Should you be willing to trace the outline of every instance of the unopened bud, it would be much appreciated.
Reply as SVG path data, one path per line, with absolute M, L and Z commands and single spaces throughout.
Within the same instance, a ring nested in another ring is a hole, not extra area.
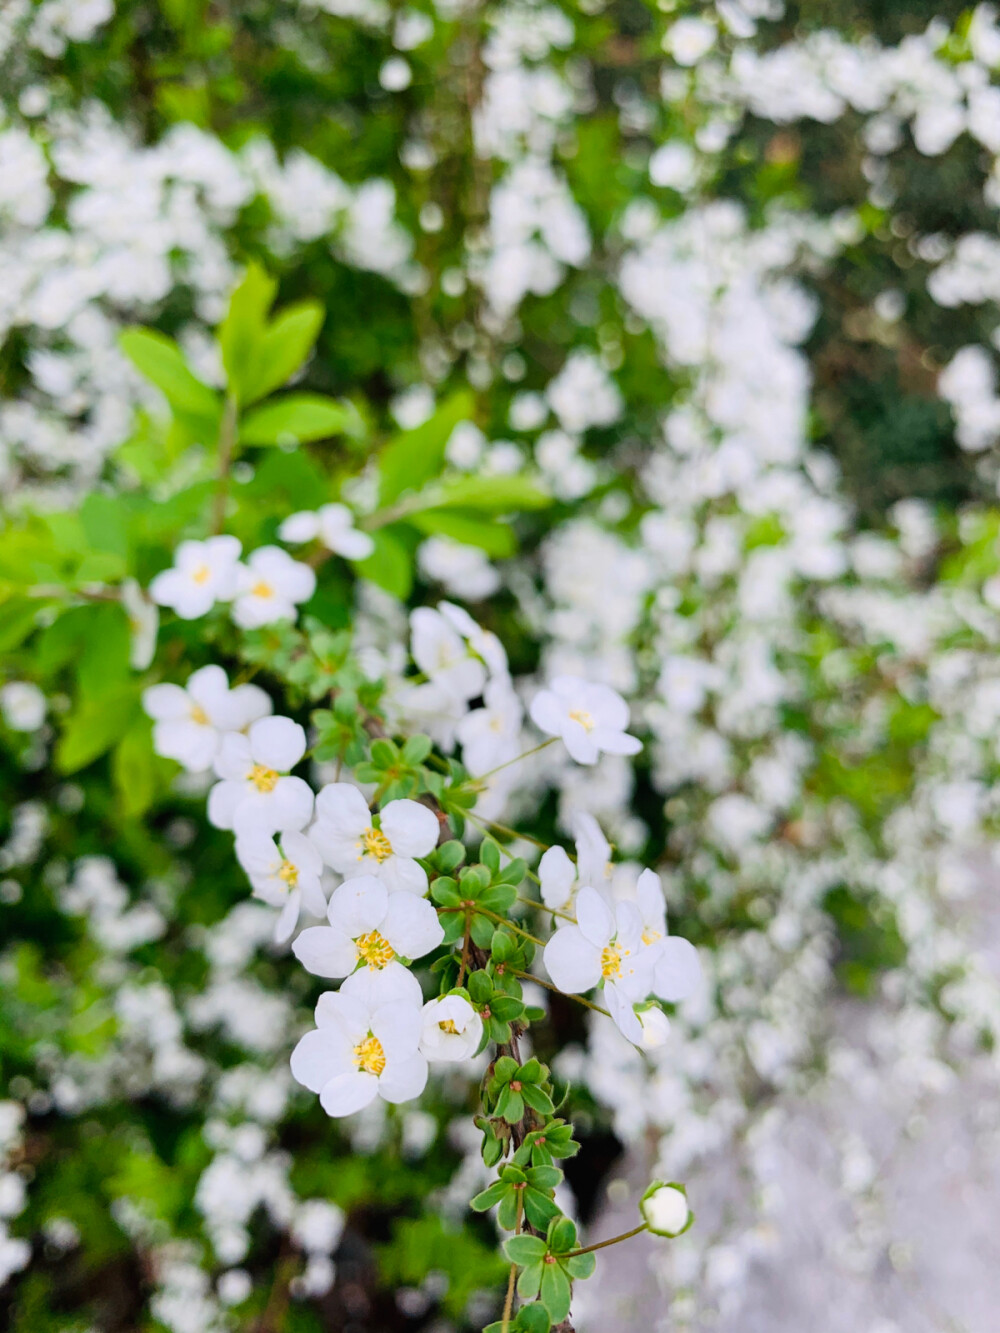
M 683 1185 L 653 1181 L 640 1200 L 640 1212 L 650 1231 L 657 1235 L 669 1237 L 677 1236 L 693 1222 Z

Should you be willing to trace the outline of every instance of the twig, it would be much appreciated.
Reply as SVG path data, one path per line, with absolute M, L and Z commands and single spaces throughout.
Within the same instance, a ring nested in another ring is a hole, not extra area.
M 236 440 L 237 416 L 237 403 L 231 394 L 227 396 L 219 429 L 219 456 L 216 488 L 213 513 L 212 532 L 217 535 L 222 532 L 225 522 L 230 475 Z

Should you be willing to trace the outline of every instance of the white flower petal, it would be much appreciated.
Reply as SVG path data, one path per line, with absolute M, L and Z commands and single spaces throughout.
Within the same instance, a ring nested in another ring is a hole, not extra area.
M 601 978 L 600 952 L 582 934 L 579 927 L 570 925 L 558 930 L 545 946 L 543 960 L 552 982 L 562 991 L 568 994 L 585 992 L 597 985 Z
M 285 717 L 274 716 L 261 718 L 251 725 L 248 733 L 251 752 L 255 762 L 281 773 L 286 773 L 300 761 L 307 747 L 305 730 L 297 723 Z
M 358 957 L 353 941 L 343 930 L 333 926 L 318 926 L 305 928 L 293 943 L 292 950 L 296 957 L 312 975 L 333 979 L 348 977 L 356 966 Z
M 322 1028 L 306 1033 L 298 1042 L 291 1056 L 291 1072 L 296 1081 L 316 1094 L 329 1080 L 349 1067 L 351 1048 L 338 1029 Z
M 389 897 L 386 887 L 376 877 L 365 875 L 352 878 L 338 887 L 331 896 L 327 911 L 329 922 L 353 939 L 380 927 L 386 915 Z
M 417 959 L 439 946 L 444 938 L 444 931 L 435 908 L 428 900 L 405 891 L 391 894 L 388 899 L 387 908 L 381 932 L 397 954 L 409 959 Z
M 428 1076 L 428 1067 L 426 1059 L 418 1052 L 406 1059 L 394 1061 L 388 1064 L 385 1071 L 378 1080 L 380 1097 L 391 1103 L 402 1103 L 418 1097 L 423 1091 L 426 1085 Z
M 576 868 L 566 851 L 561 846 L 553 846 L 544 853 L 539 862 L 538 871 L 542 901 L 549 907 L 560 909 L 570 900 L 576 875 Z
M 402 857 L 416 857 L 427 856 L 436 846 L 440 830 L 439 821 L 432 811 L 420 803 L 405 798 L 386 804 L 381 814 L 381 828 L 390 843 L 395 854 Z
M 699 986 L 702 974 L 700 961 L 696 947 L 683 937 L 669 936 L 660 945 L 653 980 L 653 991 L 661 998 L 669 1002 L 681 1001 L 691 995 Z
M 332 1078 L 322 1089 L 320 1095 L 320 1103 L 328 1115 L 338 1117 L 356 1113 L 371 1104 L 379 1093 L 380 1080 L 374 1075 L 356 1068 Z
M 299 891 L 294 891 L 289 894 L 276 922 L 274 938 L 277 943 L 285 943 L 291 936 L 298 921 L 301 898 Z
M 600 949 L 604 948 L 610 941 L 615 931 L 615 919 L 610 909 L 602 897 L 593 887 L 585 886 L 579 890 L 576 907 L 577 921 L 582 935 L 593 945 Z

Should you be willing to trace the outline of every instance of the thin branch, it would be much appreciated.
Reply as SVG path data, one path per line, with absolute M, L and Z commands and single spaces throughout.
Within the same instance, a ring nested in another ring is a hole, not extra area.
M 224 531 L 229 483 L 237 432 L 237 406 L 235 398 L 230 394 L 226 399 L 219 430 L 219 455 L 216 490 L 214 500 L 212 532 L 217 535 Z
M 565 1257 L 572 1257 L 592 1252 L 609 1247 L 631 1238 L 647 1230 L 649 1225 L 644 1221 L 642 1224 L 627 1232 L 606 1240 L 573 1250 Z
M 604 1008 L 588 1000 L 579 994 L 561 991 L 557 986 L 539 977 L 529 973 L 515 971 L 515 975 L 519 978 L 533 982 L 554 993 L 575 1001 L 585 1007 L 610 1018 L 610 1013 Z

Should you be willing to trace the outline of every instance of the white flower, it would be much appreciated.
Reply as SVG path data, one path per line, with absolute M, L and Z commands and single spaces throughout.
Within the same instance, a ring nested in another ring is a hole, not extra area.
M 482 660 L 491 676 L 498 677 L 510 677 L 507 656 L 500 639 L 494 632 L 483 629 L 464 608 L 447 601 L 443 601 L 438 604 L 438 611 L 451 626 L 465 639 L 474 653 Z
M 251 828 L 243 831 L 237 839 L 235 849 L 237 857 L 250 879 L 255 895 L 271 905 L 282 908 L 275 929 L 275 939 L 281 944 L 290 937 L 296 926 L 303 906 L 312 916 L 321 917 L 326 913 L 327 905 L 321 882 L 323 863 L 319 853 L 306 834 L 289 830 L 282 835 L 279 847 L 274 838 L 262 830 Z
M 572 821 L 576 842 L 577 860 L 575 865 L 563 848 L 559 846 L 550 847 L 541 857 L 538 868 L 541 897 L 546 906 L 559 910 L 572 910 L 578 890 L 585 886 L 598 889 L 601 893 L 611 874 L 610 847 L 595 818 L 587 812 L 577 812 Z M 561 924 L 561 918 L 556 918 L 557 923 Z
M 44 722 L 47 705 L 44 693 L 33 683 L 22 681 L 12 681 L 0 688 L 0 710 L 8 727 L 16 731 L 32 732 L 38 730 Z
M 374 875 L 390 890 L 405 890 L 422 896 L 427 890 L 427 874 L 414 858 L 428 855 L 436 846 L 439 834 L 438 819 L 426 806 L 404 799 L 391 802 L 382 809 L 379 827 L 375 827 L 367 803 L 358 789 L 345 782 L 326 785 L 317 796 L 317 820 L 312 835 L 328 864 L 345 876 Z
M 417 1098 L 427 1083 L 427 1060 L 418 1050 L 421 1028 L 421 1009 L 411 998 L 397 998 L 391 988 L 384 991 L 385 998 L 368 993 L 364 987 L 350 987 L 346 982 L 339 992 L 322 994 L 315 1010 L 317 1028 L 301 1038 L 291 1056 L 291 1069 L 295 1080 L 319 1095 L 322 1107 L 330 1116 L 343 1116 L 362 1110 L 378 1097 L 394 1104 Z
M 683 17 L 674 22 L 663 39 L 663 46 L 674 58 L 678 64 L 685 66 L 693 66 L 710 50 L 716 39 L 716 31 L 714 25 L 704 19 L 697 17 Z
M 483 1025 L 480 1016 L 469 1002 L 461 995 L 448 995 L 428 1002 L 423 1008 L 420 1050 L 431 1063 L 447 1063 L 463 1061 L 475 1055 L 482 1039 Z
M 642 1031 L 640 1046 L 644 1051 L 655 1051 L 661 1049 L 665 1044 L 668 1038 L 670 1030 L 670 1021 L 666 1014 L 658 1006 L 653 1005 L 636 1011 Z
M 215 772 L 222 780 L 212 787 L 208 800 L 208 818 L 218 828 L 234 829 L 238 836 L 253 829 L 270 833 L 304 828 L 313 813 L 313 792 L 301 778 L 281 776 L 301 760 L 306 748 L 306 736 L 301 726 L 284 717 L 265 717 L 253 723 L 247 735 L 229 733 L 224 737 L 214 763 Z
M 351 878 L 334 891 L 327 910 L 329 925 L 308 928 L 299 935 L 292 948 L 296 956 L 313 975 L 331 978 L 348 977 L 360 964 L 376 972 L 406 970 L 400 959 L 412 960 L 421 957 L 438 946 L 443 940 L 444 932 L 435 909 L 428 900 L 406 891 L 390 892 L 378 878 L 366 874 Z
M 415 685 L 404 684 L 393 692 L 391 702 L 401 730 L 411 732 L 418 731 L 426 733 L 441 749 L 450 750 L 454 747 L 458 725 L 468 712 L 466 700 L 443 688 L 434 681 L 428 681 Z
M 687 1226 L 690 1218 L 690 1211 L 686 1196 L 682 1188 L 677 1185 L 654 1181 L 640 1199 L 640 1211 L 650 1231 L 657 1235 L 673 1237 L 681 1233 Z
M 268 695 L 257 686 L 246 684 L 230 689 L 225 671 L 217 665 L 209 665 L 193 673 L 184 687 L 167 683 L 152 686 L 143 691 L 142 702 L 146 713 L 154 719 L 153 740 L 156 753 L 177 760 L 190 772 L 199 772 L 210 768 L 217 754 L 224 733 L 242 731 L 253 722 L 269 714 L 272 706 Z
M 459 723 L 456 734 L 463 748 L 463 762 L 472 773 L 484 773 L 503 763 L 516 757 L 518 753 L 523 711 L 521 704 L 507 677 L 490 679 L 483 692 L 485 706 L 468 712 Z
M 156 575 L 150 584 L 149 593 L 157 604 L 170 607 L 183 619 L 194 619 L 205 615 L 217 601 L 228 601 L 235 595 L 241 550 L 241 543 L 233 536 L 216 536 L 203 541 L 188 540 L 180 543 L 175 553 L 173 567 Z
M 594 888 L 584 887 L 579 892 L 577 904 L 577 925 L 569 925 L 555 932 L 545 947 L 543 956 L 545 965 L 554 984 L 565 993 L 581 993 L 603 983 L 605 997 L 610 1014 L 623 1034 L 637 1045 L 642 1041 L 642 1029 L 632 1005 L 647 996 L 654 960 L 642 944 L 642 922 L 636 905 L 627 902 L 619 903 L 615 915 Z
M 665 902 L 659 877 L 652 870 L 646 869 L 640 875 L 637 886 L 637 905 L 643 922 L 642 943 L 654 951 L 656 958 L 651 987 L 653 993 L 670 1003 L 685 999 L 695 991 L 701 979 L 701 966 L 697 951 L 687 939 L 667 935 Z
M 295 561 L 281 547 L 265 546 L 254 551 L 245 565 L 239 567 L 236 594 L 231 617 L 243 629 L 257 628 L 280 620 L 297 618 L 296 604 L 310 600 L 315 590 L 316 576 L 308 565 Z
M 531 700 L 530 711 L 531 719 L 546 734 L 560 737 L 574 761 L 588 765 L 596 763 L 601 752 L 619 755 L 633 755 L 641 749 L 641 743 L 625 731 L 629 721 L 628 707 L 623 699 L 609 687 L 568 676 L 557 676 Z
M 127 578 L 121 583 L 121 602 L 128 618 L 131 635 L 130 650 L 130 665 L 134 670 L 143 671 L 148 668 L 154 658 L 159 624 L 159 612 L 155 603 L 149 599 L 135 579 Z
M 318 538 L 328 550 L 352 560 L 364 560 L 374 552 L 374 541 L 368 534 L 360 531 L 354 525 L 354 516 L 344 504 L 330 503 L 315 511 L 302 511 L 289 516 L 281 525 L 278 531 L 280 539 L 291 544 L 298 544 Z
M 461 700 L 471 699 L 482 692 L 486 679 L 486 673 L 482 662 L 472 655 L 467 644 L 456 630 L 440 612 L 426 607 L 421 607 L 412 612 L 410 619 L 411 629 L 411 652 L 414 660 L 430 681 L 450 695 Z
M 501 583 L 499 573 L 481 549 L 442 537 L 431 537 L 422 543 L 417 554 L 418 567 L 424 578 L 442 583 L 449 593 L 472 602 L 483 600 L 497 591 Z

